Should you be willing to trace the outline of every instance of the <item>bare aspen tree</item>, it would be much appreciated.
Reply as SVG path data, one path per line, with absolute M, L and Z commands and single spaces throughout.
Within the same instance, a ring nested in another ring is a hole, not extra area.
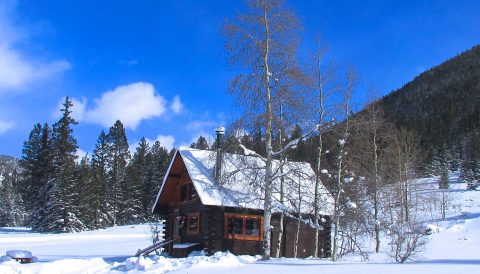
M 347 73 L 347 85 L 343 93 L 343 114 L 345 118 L 342 125 L 341 124 L 342 130 L 341 138 L 339 141 L 339 150 L 337 160 L 336 180 L 335 191 L 336 191 L 335 196 L 333 219 L 334 227 L 333 241 L 332 260 L 335 261 L 338 259 L 339 233 L 341 210 L 341 198 L 343 191 L 343 183 L 342 181 L 345 169 L 344 162 L 346 154 L 345 147 L 349 136 L 350 126 L 351 102 L 351 98 L 356 82 L 356 75 L 352 68 Z
M 375 252 L 378 253 L 380 249 L 380 210 L 382 204 L 379 197 L 381 189 L 385 184 L 385 179 L 382 173 L 383 167 L 384 148 L 386 140 L 385 132 L 387 125 L 383 118 L 383 113 L 375 98 L 374 90 L 370 89 L 371 95 L 370 103 L 365 107 L 363 112 L 359 113 L 354 134 L 355 136 L 354 144 L 352 146 L 354 151 L 352 152 L 353 164 L 358 174 L 365 178 L 364 182 L 366 193 L 368 199 L 373 210 L 373 231 L 375 242 Z M 372 223 L 367 221 L 369 225 Z
M 294 247 L 294 258 L 297 258 L 298 252 L 298 245 L 300 232 L 301 218 L 302 217 L 301 214 L 302 198 L 301 185 L 301 180 L 299 180 L 298 183 L 298 212 L 298 216 L 296 229 Z
M 279 228 L 278 232 L 277 241 L 276 252 L 275 257 L 278 258 L 280 257 L 281 246 L 284 228 L 284 213 L 280 211 Z M 283 103 L 281 100 L 280 105 L 280 113 L 279 117 L 280 117 L 278 130 L 278 134 L 279 148 L 281 150 L 283 147 L 283 140 L 284 136 L 283 131 Z M 284 173 L 283 164 L 280 168 L 280 173 L 281 171 L 280 178 L 280 199 L 279 201 L 282 205 L 284 202 L 284 186 L 285 180 L 283 174 Z
M 318 93 L 318 110 L 317 108 L 318 116 L 318 125 L 323 125 L 325 122 L 326 111 L 325 106 L 325 101 L 326 95 L 324 91 L 325 82 L 328 80 L 332 73 L 323 73 L 322 68 L 322 63 L 324 58 L 325 50 L 321 48 L 320 40 L 317 36 L 317 51 L 315 55 L 315 65 L 316 69 L 314 71 L 316 72 L 313 78 L 315 78 L 314 84 Z M 316 227 L 319 227 L 319 210 L 320 212 L 319 203 L 319 188 L 322 183 L 320 178 L 322 167 L 321 162 L 323 147 L 322 133 L 319 131 L 318 137 L 315 171 L 316 173 L 314 195 L 314 208 L 313 221 Z M 312 257 L 318 257 L 318 244 L 319 230 L 315 229 L 313 236 L 313 242 Z
M 392 133 L 390 143 L 391 141 L 392 147 L 391 155 L 393 162 L 393 164 L 396 170 L 398 186 L 398 192 L 400 199 L 401 209 L 401 222 L 408 223 L 410 215 L 410 207 L 412 180 L 414 179 L 415 175 L 416 164 L 419 159 L 419 138 L 415 133 L 404 128 L 394 129 Z
M 244 113 L 251 116 L 250 119 L 261 119 L 263 125 L 265 137 L 265 178 L 263 187 L 264 191 L 264 222 L 263 259 L 270 259 L 272 200 L 272 163 L 274 156 L 272 144 L 272 137 L 275 105 L 278 101 L 276 95 L 278 83 L 282 82 L 288 68 L 295 64 L 295 54 L 297 47 L 296 30 L 298 30 L 298 21 L 295 15 L 283 6 L 282 2 L 270 0 L 254 0 L 248 2 L 248 13 L 237 16 L 234 23 L 225 24 L 226 48 L 229 53 L 231 64 L 239 66 L 243 71 L 232 80 L 230 90 L 245 107 Z

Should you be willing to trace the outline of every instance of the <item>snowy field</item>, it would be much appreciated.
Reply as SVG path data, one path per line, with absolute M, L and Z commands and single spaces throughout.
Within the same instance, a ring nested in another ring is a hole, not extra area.
M 38 262 L 29 264 L 20 264 L 13 261 L 3 261 L 6 257 L 0 257 L 0 274 L 15 273 L 43 273 L 47 274 L 64 273 L 220 273 L 246 273 L 250 274 L 261 273 L 300 273 L 304 274 L 315 273 L 353 273 L 357 274 L 386 273 L 390 274 L 405 273 L 463 273 L 480 273 L 480 191 L 467 191 L 464 184 L 458 183 L 457 176 L 452 176 L 449 197 L 451 201 L 445 221 L 435 220 L 428 223 L 439 227 L 438 231 L 428 237 L 429 241 L 424 252 L 413 261 L 398 265 L 384 252 L 377 254 L 369 254 L 369 261 L 362 262 L 359 256 L 351 255 L 335 263 L 328 260 L 288 259 L 275 259 L 265 262 L 251 256 L 235 256 L 228 253 L 218 253 L 212 256 L 192 256 L 187 258 L 175 259 L 153 256 L 149 258 L 137 258 L 132 256 L 137 250 L 150 244 L 149 225 L 124 226 L 95 231 L 67 234 L 43 234 L 33 233 L 25 228 L 0 228 L 0 256 L 4 255 L 8 250 L 21 249 L 30 251 L 38 258 Z M 417 180 L 427 191 L 435 186 L 430 179 Z M 388 248 L 383 240 L 383 248 Z

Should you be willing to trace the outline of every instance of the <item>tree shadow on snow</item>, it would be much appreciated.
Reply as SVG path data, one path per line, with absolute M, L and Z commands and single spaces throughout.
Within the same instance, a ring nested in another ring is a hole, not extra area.
M 439 259 L 435 260 L 428 260 L 416 262 L 418 264 L 459 264 L 476 265 L 480 265 L 480 259 Z
M 128 258 L 133 257 L 134 256 L 113 256 L 111 257 L 102 257 L 104 261 L 110 264 L 112 264 L 116 262 L 119 263 L 125 262 Z
M 34 233 L 28 228 L 14 228 L 4 227 L 0 227 L 0 234 L 18 233 Z
M 480 213 L 476 213 L 464 212 L 465 213 L 455 216 L 448 217 L 444 219 L 436 219 L 432 220 L 432 222 L 447 221 L 453 221 L 468 220 L 473 219 L 480 218 Z

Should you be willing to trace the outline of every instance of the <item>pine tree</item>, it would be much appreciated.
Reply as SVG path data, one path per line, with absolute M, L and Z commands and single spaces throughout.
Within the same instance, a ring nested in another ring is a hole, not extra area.
M 23 203 L 19 192 L 18 185 L 19 180 L 17 170 L 17 165 L 15 160 L 11 160 L 4 163 L 0 162 L 0 226 L 18 226 L 23 225 L 24 218 L 25 216 L 24 209 L 22 205 Z
M 127 172 L 128 182 L 127 186 L 128 196 L 127 204 L 126 208 L 129 210 L 124 213 L 128 216 L 128 223 L 140 223 L 146 221 L 148 217 L 147 214 L 148 210 L 147 206 L 149 202 L 144 200 L 146 195 L 144 194 L 148 191 L 149 183 L 151 180 L 151 173 L 148 167 L 147 163 L 151 161 L 150 148 L 145 138 L 142 138 L 127 168 Z
M 196 142 L 191 144 L 191 146 L 189 147 L 202 150 L 208 150 L 209 148 L 209 146 L 207 140 L 202 136 L 200 136 Z
M 462 155 L 460 154 L 462 153 L 461 148 L 459 145 L 455 144 L 451 147 L 450 152 L 450 154 L 451 156 L 449 164 L 450 164 L 450 170 L 455 171 L 459 169 L 460 168 Z
M 79 217 L 79 191 L 76 178 L 76 157 L 77 144 L 76 140 L 72 134 L 74 129 L 70 128 L 77 123 L 71 116 L 71 108 L 73 105 L 67 96 L 61 110 L 62 116 L 58 122 L 54 124 L 52 133 L 53 141 L 53 166 L 54 172 L 52 178 L 47 182 L 46 197 L 46 202 L 44 210 L 44 215 L 40 229 L 41 231 L 54 232 L 66 232 L 79 231 L 85 228 Z
M 265 156 L 265 145 L 264 136 L 260 128 L 257 126 L 251 134 L 252 138 L 251 139 L 252 143 L 250 144 L 253 146 L 249 147 L 249 148 L 253 150 L 260 155 Z
M 127 209 L 129 197 L 126 175 L 126 169 L 127 163 L 130 158 L 128 142 L 123 125 L 118 119 L 115 124 L 109 129 L 108 138 L 110 146 L 109 164 L 110 168 L 108 176 L 108 183 L 107 190 L 108 194 L 107 203 L 112 207 L 113 225 L 121 224 L 125 224 L 129 222 L 129 218 L 131 218 L 129 209 Z
M 448 165 L 446 164 L 442 165 L 442 166 L 440 174 L 439 189 L 448 189 L 449 187 L 449 179 L 448 181 L 449 174 Z
M 463 177 L 464 177 L 464 181 L 467 185 L 467 188 L 471 190 L 475 190 L 476 189 L 478 185 L 473 172 L 471 169 L 467 169 L 464 174 Z
M 461 173 L 461 177 L 466 184 L 468 189 L 474 190 L 479 187 L 480 173 L 480 143 L 479 132 L 475 132 L 465 137 L 463 141 L 463 156 L 460 167 Z
M 45 216 L 45 209 L 47 201 L 47 186 L 53 175 L 53 148 L 51 135 L 52 135 L 49 125 L 46 122 L 43 127 L 39 124 L 36 124 L 30 133 L 29 138 L 24 144 L 22 152 L 22 158 L 19 163 L 22 169 L 22 177 L 20 189 L 28 217 L 25 224 L 31 226 L 34 231 L 43 231 L 42 227 Z
M 440 175 L 441 171 L 441 167 L 442 165 L 441 160 L 439 156 L 438 151 L 433 157 L 433 158 L 430 164 L 427 169 L 427 175 L 430 176 L 436 176 Z
M 79 165 L 77 167 L 77 184 L 79 192 L 78 204 L 76 205 L 79 211 L 79 217 L 82 222 L 87 229 L 93 229 L 98 228 L 94 225 L 95 223 L 95 215 L 99 206 L 98 203 L 98 193 L 96 193 L 96 187 L 93 183 L 92 169 L 90 163 L 89 159 L 86 154 L 81 160 Z
M 300 140 L 295 148 L 290 150 L 288 153 L 288 158 L 294 161 L 304 161 L 307 153 L 306 152 L 306 146 L 304 140 Z M 299 125 L 296 125 L 292 133 L 291 132 L 290 140 L 294 140 L 299 138 L 303 136 L 303 131 Z
M 38 122 L 30 132 L 28 140 L 24 142 L 20 164 L 23 170 L 23 178 L 21 184 L 21 190 L 23 198 L 26 207 L 30 213 L 39 207 L 39 198 L 42 187 L 42 179 L 40 167 L 40 160 L 42 136 L 42 127 Z M 29 218 L 28 223 L 31 224 L 31 218 Z
M 91 203 L 92 209 L 91 223 L 89 225 L 93 228 L 104 228 L 113 224 L 114 220 L 114 209 L 108 195 L 110 191 L 107 189 L 108 181 L 109 165 L 111 161 L 109 158 L 110 156 L 110 148 L 108 138 L 103 129 L 97 140 L 97 143 L 93 152 L 91 164 L 92 174 L 92 182 L 89 188 L 90 194 L 92 197 Z
M 147 210 L 148 208 L 148 215 L 151 217 L 152 208 L 155 202 L 158 193 L 165 176 L 170 163 L 175 153 L 175 149 L 172 149 L 170 152 L 164 147 L 157 140 L 151 148 L 150 152 L 151 156 L 151 160 L 149 163 L 149 169 L 152 173 L 151 176 L 151 180 L 146 187 L 145 196 L 142 200 L 144 201 L 148 201 Z

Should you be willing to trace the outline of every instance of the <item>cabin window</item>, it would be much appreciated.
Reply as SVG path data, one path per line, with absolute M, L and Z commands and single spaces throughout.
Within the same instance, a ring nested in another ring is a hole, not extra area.
M 198 195 L 194 186 L 192 185 L 194 184 L 189 184 L 189 188 L 190 192 L 189 190 L 190 195 L 189 195 L 190 200 L 197 198 Z
M 182 202 L 192 200 L 198 197 L 197 191 L 196 190 L 193 185 L 193 184 L 189 183 L 191 184 L 184 184 L 180 185 L 180 201 Z
M 244 240 L 261 241 L 263 238 L 263 234 L 261 229 L 263 222 L 263 217 L 255 215 L 237 214 L 225 214 L 225 220 L 224 237 L 226 238 L 240 240 Z
M 246 226 L 245 235 L 252 236 L 259 236 L 260 234 L 260 220 L 258 219 L 247 218 L 246 220 L 245 218 Z
M 199 220 L 200 216 L 199 212 L 195 212 L 197 213 L 190 213 L 188 214 L 187 227 L 187 234 L 192 235 L 198 234 L 199 232 Z

